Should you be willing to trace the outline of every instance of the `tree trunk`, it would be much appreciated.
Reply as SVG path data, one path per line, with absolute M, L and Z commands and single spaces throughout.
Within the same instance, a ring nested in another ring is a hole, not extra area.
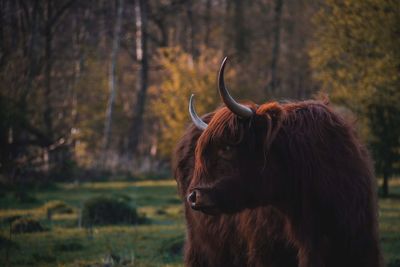
M 389 193 L 389 187 L 388 183 L 389 177 L 389 173 L 386 171 L 383 172 L 383 176 L 382 193 L 382 197 L 388 197 Z
M 4 14 L 3 16 L 5 5 L 4 1 L 0 1 L 0 70 L 1 70 L 3 65 L 5 62 L 5 54 L 6 54 L 5 50 L 5 46 L 4 37 L 5 37 L 4 32 Z
M 143 123 L 143 118 L 146 99 L 147 92 L 148 68 L 147 41 L 146 30 L 147 32 L 147 17 L 146 0 L 135 0 L 135 11 L 136 19 L 135 17 L 136 31 L 136 52 L 137 60 L 139 63 L 139 68 L 136 87 L 138 91 L 137 95 L 136 104 L 133 110 L 133 116 L 132 123 L 130 129 L 130 134 L 128 144 L 128 157 L 133 159 L 133 156 L 137 151 L 139 141 L 142 133 Z
M 17 1 L 9 1 L 9 5 L 10 19 L 11 25 L 15 25 L 15 31 L 14 29 L 11 33 L 11 47 L 18 47 L 19 39 L 19 31 L 18 29 L 19 25 L 17 15 L 19 13 L 18 10 Z
M 266 93 L 273 93 L 275 92 L 279 82 L 277 73 L 279 57 L 280 49 L 280 44 L 281 22 L 281 18 L 282 12 L 283 0 L 275 0 L 274 15 L 274 22 L 273 37 L 272 56 L 270 68 L 270 72 L 271 78 L 267 87 Z
M 193 9 L 192 11 L 193 5 L 192 0 L 187 0 L 187 15 L 189 24 L 188 27 L 188 32 L 189 30 L 188 37 L 188 50 L 192 57 L 194 57 L 196 56 L 194 35 L 195 33 L 195 23 L 193 17 Z
M 22 94 L 20 102 L 21 104 L 22 112 L 25 112 L 26 106 L 26 100 L 27 96 L 31 90 L 34 77 L 37 75 L 38 69 L 37 65 L 38 61 L 38 53 L 39 55 L 37 43 L 39 32 L 38 18 L 39 14 L 38 13 L 39 5 L 37 0 L 36 0 L 33 7 L 31 23 L 31 34 L 28 49 L 29 66 L 27 76 L 27 80 L 24 92 Z
M 45 79 L 44 106 L 45 106 L 43 115 L 46 132 L 50 140 L 53 140 L 53 136 L 52 129 L 53 131 L 52 116 L 53 109 L 52 111 L 51 94 L 51 82 L 52 60 L 52 27 L 51 23 L 52 13 L 52 1 L 48 0 L 47 3 L 46 19 L 45 32 Z
M 223 55 L 227 55 L 229 50 L 231 41 L 230 40 L 230 36 L 229 32 L 230 28 L 230 20 L 231 22 L 230 15 L 231 3 L 229 0 L 225 0 L 227 1 L 224 1 L 225 6 L 224 7 L 223 25 L 224 31 L 224 38 L 222 38 L 223 42 L 222 47 L 223 45 Z
M 245 21 L 244 12 L 245 7 L 242 0 L 235 0 L 234 3 L 234 16 L 233 20 L 234 36 L 234 41 L 235 49 L 238 55 L 239 59 L 243 57 L 243 56 L 247 51 L 247 36 L 248 36 L 244 21 Z
M 43 118 L 46 136 L 49 141 L 49 145 L 45 149 L 49 155 L 48 160 L 49 161 L 44 163 L 49 165 L 49 170 L 52 170 L 54 164 L 60 171 L 60 165 L 62 169 L 66 161 L 65 157 L 61 154 L 67 155 L 63 152 L 58 155 L 58 151 L 64 150 L 64 148 L 58 150 L 50 147 L 56 145 L 57 149 L 60 145 L 55 143 L 57 138 L 55 135 L 53 120 L 53 112 L 52 85 L 53 55 L 53 50 L 52 46 L 54 30 L 57 22 L 65 12 L 76 0 L 69 0 L 62 6 L 59 9 L 53 10 L 53 5 L 54 1 L 50 0 L 47 0 L 46 4 L 44 37 L 45 39 L 45 59 L 44 88 L 44 109 Z
M 52 46 L 53 36 L 53 31 L 57 22 L 67 9 L 71 7 L 75 0 L 69 0 L 62 6 L 54 12 L 53 11 L 52 0 L 47 0 L 46 14 L 45 33 L 45 78 L 44 101 L 44 112 L 43 116 L 46 132 L 46 133 L 51 141 L 54 142 L 53 123 L 52 119 L 53 111 L 51 95 L 52 88 L 51 81 L 52 77 L 51 76 L 53 64 Z
M 123 7 L 124 0 L 118 0 L 117 18 L 114 29 L 113 38 L 113 42 L 111 54 L 109 74 L 109 87 L 110 93 L 109 97 L 106 111 L 104 132 L 103 141 L 103 160 L 106 160 L 106 155 L 109 145 L 110 137 L 112 122 L 112 117 L 115 99 L 117 87 L 116 89 L 116 71 L 117 57 L 119 49 L 120 43 L 121 27 Z
M 204 44 L 207 48 L 209 45 L 211 28 L 211 0 L 207 0 L 206 3 L 204 21 L 205 29 Z

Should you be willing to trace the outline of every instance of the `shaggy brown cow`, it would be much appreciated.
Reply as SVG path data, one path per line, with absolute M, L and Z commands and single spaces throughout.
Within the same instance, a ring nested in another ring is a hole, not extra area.
M 209 216 L 192 210 L 185 200 L 185 214 L 187 225 L 187 239 L 185 243 L 185 266 L 246 266 L 297 267 L 297 252 L 284 236 L 285 219 L 278 211 L 270 207 L 262 207 L 237 213 L 232 215 Z M 174 157 L 174 170 L 181 197 L 186 199 L 194 168 L 194 154 L 197 141 L 202 132 L 191 124 L 177 146 Z M 213 114 L 209 114 L 202 119 L 208 122 Z
M 287 219 L 287 225 L 283 228 L 287 237 L 298 250 L 299 267 L 330 266 L 382 266 L 378 235 L 376 188 L 369 155 L 356 136 L 351 126 L 324 103 L 316 101 L 310 101 L 287 103 L 268 103 L 258 106 L 252 103 L 245 105 L 237 103 L 229 94 L 225 87 L 223 77 L 226 58 L 222 63 L 219 75 L 219 90 L 226 107 L 217 110 L 208 125 L 197 116 L 190 100 L 190 114 L 195 125 L 203 131 L 196 143 L 194 170 L 190 181 L 187 201 L 192 208 L 205 214 L 232 214 L 259 207 L 273 206 Z M 254 250 L 263 250 L 261 246 Z

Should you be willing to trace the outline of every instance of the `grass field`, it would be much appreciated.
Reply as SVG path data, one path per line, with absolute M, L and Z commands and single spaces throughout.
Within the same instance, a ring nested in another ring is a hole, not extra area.
M 181 204 L 176 192 L 176 186 L 174 180 L 158 180 L 160 181 L 108 182 L 98 182 L 79 184 L 58 184 L 52 188 L 36 190 L 30 190 L 27 199 L 17 201 L 13 192 L 3 193 L 0 197 L 0 266 L 103 266 L 107 263 L 111 266 L 182 266 L 182 255 L 181 249 L 184 237 L 184 222 Z M 125 198 L 133 205 L 138 207 L 138 212 L 148 217 L 148 223 L 137 225 L 107 226 L 97 227 L 90 230 L 78 227 L 79 210 L 86 199 L 101 195 L 105 195 Z M 381 239 L 386 261 L 390 267 L 400 266 L 400 184 L 399 180 L 394 180 L 391 185 L 392 197 L 380 200 L 380 221 Z M 7 221 L 14 216 L 28 216 L 38 219 L 47 230 L 39 233 L 10 234 L 10 225 Z M 46 212 L 46 204 L 55 200 L 61 200 L 74 208 L 72 213 L 56 214 L 49 219 Z

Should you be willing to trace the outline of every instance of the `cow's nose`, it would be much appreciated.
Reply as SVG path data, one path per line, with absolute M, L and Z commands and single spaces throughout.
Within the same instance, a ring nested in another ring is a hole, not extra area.
M 199 195 L 199 191 L 198 190 L 194 190 L 187 196 L 187 200 L 190 206 L 192 206 L 192 207 L 196 205 L 196 201 Z

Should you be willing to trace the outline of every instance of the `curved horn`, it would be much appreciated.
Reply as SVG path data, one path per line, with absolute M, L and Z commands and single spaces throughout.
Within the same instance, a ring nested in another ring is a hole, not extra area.
M 242 118 L 247 118 L 253 115 L 253 111 L 249 108 L 236 102 L 231 96 L 225 86 L 224 79 L 224 72 L 225 66 L 227 59 L 227 57 L 225 57 L 221 65 L 218 77 L 218 86 L 220 97 L 221 95 L 222 100 L 225 104 L 231 111 L 237 115 Z
M 202 120 L 197 114 L 194 107 L 194 94 L 192 94 L 189 101 L 189 113 L 192 120 L 192 121 L 198 129 L 202 130 L 202 131 L 206 129 L 208 125 L 203 121 Z

